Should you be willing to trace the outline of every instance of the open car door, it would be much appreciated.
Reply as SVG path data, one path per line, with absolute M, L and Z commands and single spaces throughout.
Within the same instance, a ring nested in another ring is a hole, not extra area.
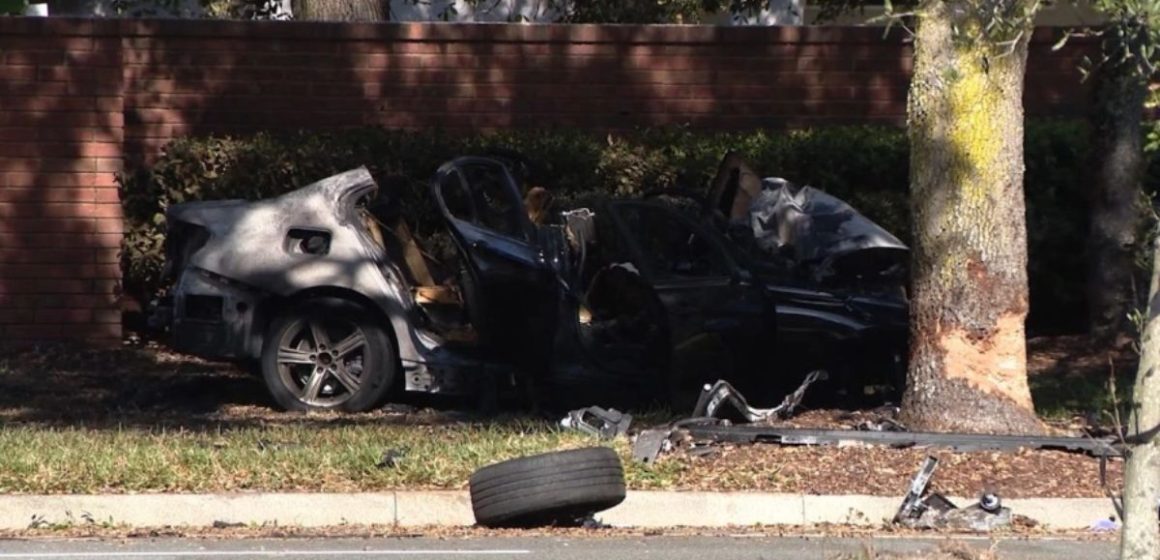
M 504 164 L 496 160 L 478 157 L 461 157 L 439 167 L 432 185 L 433 195 L 462 258 L 460 281 L 469 317 L 485 346 L 497 347 L 508 356 L 553 331 L 556 305 L 556 282 L 550 265 L 537 241 L 535 227 L 527 216 L 516 182 Z

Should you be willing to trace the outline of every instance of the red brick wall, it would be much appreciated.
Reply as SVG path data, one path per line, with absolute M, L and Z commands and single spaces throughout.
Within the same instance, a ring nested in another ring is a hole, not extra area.
M 403 24 L 399 25 L 100 20 L 0 18 L 0 335 L 7 339 L 73 338 L 113 341 L 121 334 L 116 301 L 121 223 L 114 173 L 154 157 L 165 142 L 182 134 L 304 127 L 314 128 L 374 124 L 392 127 L 478 129 L 517 127 L 579 127 L 602 130 L 648 125 L 687 124 L 703 128 L 747 129 L 857 122 L 903 122 L 911 50 L 898 33 L 884 40 L 879 28 L 754 28 Z M 1029 115 L 1073 115 L 1084 109 L 1085 92 L 1078 86 L 1077 49 L 1050 54 L 1050 32 L 1037 34 L 1028 71 L 1026 104 Z
M 121 170 L 124 134 L 122 112 L 124 84 L 121 75 L 121 39 L 116 27 L 76 23 L 66 26 L 46 26 L 44 21 L 5 21 L 0 28 L 0 337 L 5 341 L 69 337 L 101 343 L 116 342 L 120 336 L 120 314 L 116 307 L 115 289 L 120 276 L 118 253 L 122 223 L 115 173 Z
M 356 25 L 301 23 L 246 24 L 173 22 L 152 26 L 137 25 L 125 33 L 126 129 L 130 155 L 150 157 L 169 137 L 190 132 L 225 132 L 288 127 L 337 127 L 365 124 L 472 129 L 571 126 L 608 130 L 643 125 L 684 124 L 707 128 L 747 129 L 874 121 L 903 123 L 911 53 L 900 32 L 885 40 L 879 28 L 762 28 L 475 25 Z M 1028 77 L 1028 111 L 1037 115 L 1073 113 L 1084 105 L 1074 49 L 1050 54 L 1051 32 L 1037 34 Z

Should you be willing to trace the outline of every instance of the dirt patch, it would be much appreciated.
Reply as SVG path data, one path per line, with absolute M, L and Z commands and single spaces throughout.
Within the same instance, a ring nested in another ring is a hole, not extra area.
M 1086 336 L 1036 337 L 1028 341 L 1028 378 L 1037 412 L 1048 419 L 1067 423 L 1073 427 L 1092 426 L 1106 430 L 1112 427 L 1117 407 L 1122 419 L 1127 417 L 1126 412 L 1138 362 L 1138 355 L 1130 343 L 1111 348 L 1096 345 Z
M 661 460 L 675 462 L 684 466 L 674 477 L 675 488 L 712 491 L 722 488 L 741 488 L 774 492 L 813 494 L 858 494 L 901 498 L 925 457 L 931 455 L 939 459 L 939 465 L 932 480 L 931 489 L 948 495 L 976 497 L 986 488 L 1005 498 L 1049 497 L 1056 498 L 1105 497 L 1099 481 L 1099 460 L 1082 455 L 1055 451 L 978 452 L 960 453 L 936 449 L 893 449 L 882 447 L 788 447 L 760 445 L 722 447 L 708 456 L 675 455 Z M 1122 463 L 1117 459 L 1108 463 L 1109 486 L 1118 490 L 1122 484 Z
M 300 416 L 274 411 L 260 379 L 241 365 L 210 362 L 172 352 L 151 344 L 110 351 L 77 350 L 58 346 L 49 346 L 18 352 L 0 352 L 0 417 L 7 421 L 60 424 L 110 424 L 168 422 L 272 422 L 293 421 Z M 1055 416 L 1098 414 L 1110 401 L 1106 388 L 1110 371 L 1116 371 L 1120 392 L 1130 388 L 1137 357 L 1130 347 L 1108 350 L 1095 347 L 1085 336 L 1032 338 L 1028 343 L 1028 372 L 1037 409 Z M 805 427 L 851 427 L 858 420 L 873 417 L 873 412 L 826 410 L 798 415 L 788 423 Z M 464 404 L 452 401 L 438 404 L 437 408 L 450 409 Z M 372 413 L 365 417 L 371 421 L 382 414 Z
M 177 354 L 155 347 L 106 351 L 78 350 L 63 346 L 46 346 L 0 355 L 0 414 L 6 421 L 57 424 L 98 424 L 142 421 L 149 422 L 166 416 L 194 419 L 214 414 L 226 407 L 265 404 L 264 391 L 259 381 L 238 368 L 227 364 L 217 364 Z
M 1116 347 L 1103 347 L 1093 342 L 1090 337 L 1079 335 L 1037 337 L 1028 340 L 1028 359 L 1027 363 L 1029 377 L 1044 376 L 1085 377 L 1106 380 L 1112 372 L 1119 374 L 1127 372 L 1134 374 L 1138 361 L 1138 355 L 1130 344 L 1122 344 Z
M 440 407 L 432 408 L 421 398 L 413 399 L 416 404 L 394 405 L 368 413 L 347 415 L 322 413 L 308 415 L 276 411 L 259 376 L 244 365 L 214 362 L 172 352 L 160 346 L 150 345 L 102 351 L 77 349 L 63 346 L 48 346 L 0 354 L 0 420 L 15 424 L 57 426 L 170 428 L 237 427 L 294 424 L 308 418 L 312 424 L 364 424 L 382 422 L 434 424 L 458 421 L 466 416 L 454 410 L 461 402 L 444 399 Z

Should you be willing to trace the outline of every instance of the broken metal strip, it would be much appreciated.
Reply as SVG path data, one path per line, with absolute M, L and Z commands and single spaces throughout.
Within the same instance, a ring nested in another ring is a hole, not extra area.
M 785 445 L 835 445 L 845 443 L 857 443 L 895 447 L 946 447 L 962 452 L 995 450 L 1002 451 L 1011 451 L 1024 448 L 1081 452 L 1094 456 L 1122 456 L 1121 452 L 1110 439 L 1098 439 L 1078 437 L 1051 437 L 916 432 L 883 432 L 844 430 L 828 430 L 750 426 L 693 425 L 686 428 L 693 438 L 728 443 L 769 443 Z

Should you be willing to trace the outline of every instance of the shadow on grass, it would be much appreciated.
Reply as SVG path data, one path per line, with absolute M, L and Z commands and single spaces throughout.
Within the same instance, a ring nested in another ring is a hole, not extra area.
M 213 430 L 284 425 L 330 427 L 369 425 L 428 425 L 469 424 L 519 427 L 523 431 L 553 431 L 564 412 L 558 409 L 532 414 L 509 403 L 492 415 L 479 412 L 473 399 L 410 394 L 386 408 L 363 414 L 286 413 L 275 410 L 260 377 L 238 365 L 209 362 L 151 346 L 99 351 L 57 345 L 18 350 L 0 350 L 0 421 L 9 426 L 18 424 L 95 429 L 119 429 L 124 428 Z M 1114 405 L 1108 383 L 1111 372 L 1115 372 L 1116 399 L 1124 415 L 1135 374 L 1135 354 L 1130 348 L 1112 352 L 1092 347 L 1078 337 L 1054 337 L 1029 341 L 1030 386 L 1039 415 L 1051 420 L 1082 416 L 1100 424 L 1109 424 Z M 680 416 L 664 409 L 632 410 L 636 428 L 662 424 Z
M 95 429 L 184 429 L 210 431 L 283 425 L 330 427 L 370 425 L 427 425 L 471 424 L 513 427 L 530 432 L 553 430 L 562 414 L 556 411 L 533 414 L 509 405 L 489 414 L 479 412 L 473 399 L 407 394 L 397 402 L 371 412 L 359 414 L 281 412 L 275 409 L 259 375 L 239 365 L 211 362 L 171 352 L 159 347 L 127 347 L 116 350 L 86 350 L 60 344 L 15 350 L 0 350 L 0 421 L 6 424 Z M 641 424 L 659 424 L 673 418 L 667 411 L 634 411 Z

